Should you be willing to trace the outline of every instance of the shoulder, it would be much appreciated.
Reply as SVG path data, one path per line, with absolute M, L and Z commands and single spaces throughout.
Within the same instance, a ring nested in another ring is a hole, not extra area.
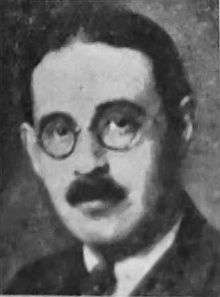
M 209 272 L 206 283 L 204 287 L 204 291 L 203 296 L 217 297 L 220 296 L 220 232 L 216 230 L 212 227 L 208 224 L 204 229 L 202 245 L 203 245 L 205 250 L 207 251 L 200 255 L 203 256 L 203 260 L 200 261 L 204 262 L 207 267 L 209 263 Z
M 190 287 L 192 291 L 197 293 L 200 296 L 220 296 L 220 232 L 210 225 L 203 215 L 198 211 L 194 204 L 191 202 L 187 205 L 185 213 L 176 241 L 176 258 L 179 269 L 184 273 L 180 283 L 183 284 L 185 279 L 185 287 Z M 204 294 L 205 291 L 208 294 Z
M 72 248 L 53 255 L 47 256 L 40 259 L 33 263 L 26 266 L 18 272 L 15 276 L 10 282 L 8 287 L 5 293 L 8 294 L 58 294 L 65 286 L 67 281 L 71 275 L 73 287 L 75 282 L 77 284 L 79 272 L 82 267 L 81 255 L 81 251 L 74 248 Z

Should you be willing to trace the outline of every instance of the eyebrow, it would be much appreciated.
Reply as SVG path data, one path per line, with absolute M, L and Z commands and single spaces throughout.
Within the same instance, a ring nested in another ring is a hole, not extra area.
M 136 103 L 130 101 L 126 99 L 122 98 L 123 99 L 119 99 L 108 101 L 99 105 L 96 109 L 96 113 L 102 113 L 106 111 L 108 109 L 116 107 L 116 108 L 120 108 L 133 110 L 138 113 L 141 114 L 145 114 L 145 108 Z
M 114 108 L 118 109 L 122 109 L 131 111 L 131 110 L 139 116 L 145 116 L 146 114 L 145 108 L 137 104 L 126 99 L 122 98 L 123 99 L 117 99 L 109 101 L 105 101 L 107 102 L 101 104 L 96 107 L 95 113 L 91 121 L 90 130 L 94 130 L 93 129 L 97 124 L 97 123 L 101 117 L 105 113 L 109 110 Z M 41 135 L 43 130 L 47 124 L 59 118 L 61 118 L 65 120 L 70 126 L 75 127 L 77 125 L 75 121 L 71 115 L 65 112 L 52 112 L 48 114 L 43 116 L 42 117 L 39 122 L 39 135 Z
M 119 99 L 117 99 L 109 101 L 106 101 L 106 102 L 99 105 L 96 108 L 95 114 L 92 119 L 90 127 L 90 130 L 92 130 L 96 127 L 98 122 L 103 115 L 104 114 L 108 112 L 108 110 L 114 110 L 112 109 L 123 111 L 123 110 L 135 113 L 138 117 L 142 116 L 142 117 L 146 116 L 146 111 L 144 107 L 140 105 L 123 98 Z
M 43 116 L 42 117 L 39 122 L 39 135 L 41 135 L 43 130 L 48 123 L 55 121 L 55 120 L 60 118 L 65 120 L 68 124 L 70 126 L 75 127 L 76 125 L 76 123 L 72 117 L 68 113 L 62 112 L 52 112 L 48 114 Z

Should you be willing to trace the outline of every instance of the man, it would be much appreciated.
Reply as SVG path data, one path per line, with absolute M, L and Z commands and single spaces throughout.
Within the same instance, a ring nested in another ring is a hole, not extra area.
M 89 4 L 85 6 L 77 2 L 60 8 L 53 8 L 53 12 L 39 14 L 31 23 L 26 48 L 22 53 L 17 91 L 23 103 L 25 119 L 21 126 L 21 139 L 32 163 L 35 172 L 43 182 L 48 191 L 51 203 L 61 220 L 77 240 L 76 246 L 64 252 L 41 259 L 20 271 L 11 282 L 6 290 L 6 294 L 40 294 L 105 295 L 194 296 L 218 296 L 220 292 L 219 281 L 219 258 L 215 241 L 216 235 L 196 209 L 180 185 L 179 167 L 192 136 L 194 103 L 179 55 L 170 37 L 157 25 L 148 19 L 127 10 Z

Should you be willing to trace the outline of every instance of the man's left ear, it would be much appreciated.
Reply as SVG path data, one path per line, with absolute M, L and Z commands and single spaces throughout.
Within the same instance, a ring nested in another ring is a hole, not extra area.
M 180 110 L 183 115 L 184 123 L 184 129 L 182 135 L 183 143 L 184 141 L 186 145 L 187 144 L 191 141 L 193 135 L 194 125 L 193 126 L 194 118 L 194 101 L 190 96 L 186 96 L 181 100 L 180 105 Z

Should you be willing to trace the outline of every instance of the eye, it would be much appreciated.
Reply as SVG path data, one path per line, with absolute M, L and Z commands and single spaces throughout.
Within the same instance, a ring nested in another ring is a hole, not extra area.
M 76 138 L 76 136 L 73 127 L 68 124 L 65 120 L 61 119 L 57 119 L 47 124 L 44 128 L 41 135 L 41 142 L 43 147 L 49 155 L 50 155 L 55 158 L 63 158 L 69 154 L 73 149 L 75 144 Z
M 132 119 L 126 118 L 126 117 L 122 115 L 118 115 L 116 116 L 115 116 L 111 119 L 107 120 L 106 124 L 103 130 L 101 138 L 104 145 L 108 148 L 114 150 L 121 150 L 121 151 L 130 149 L 132 147 L 139 141 L 141 133 L 140 125 Z

